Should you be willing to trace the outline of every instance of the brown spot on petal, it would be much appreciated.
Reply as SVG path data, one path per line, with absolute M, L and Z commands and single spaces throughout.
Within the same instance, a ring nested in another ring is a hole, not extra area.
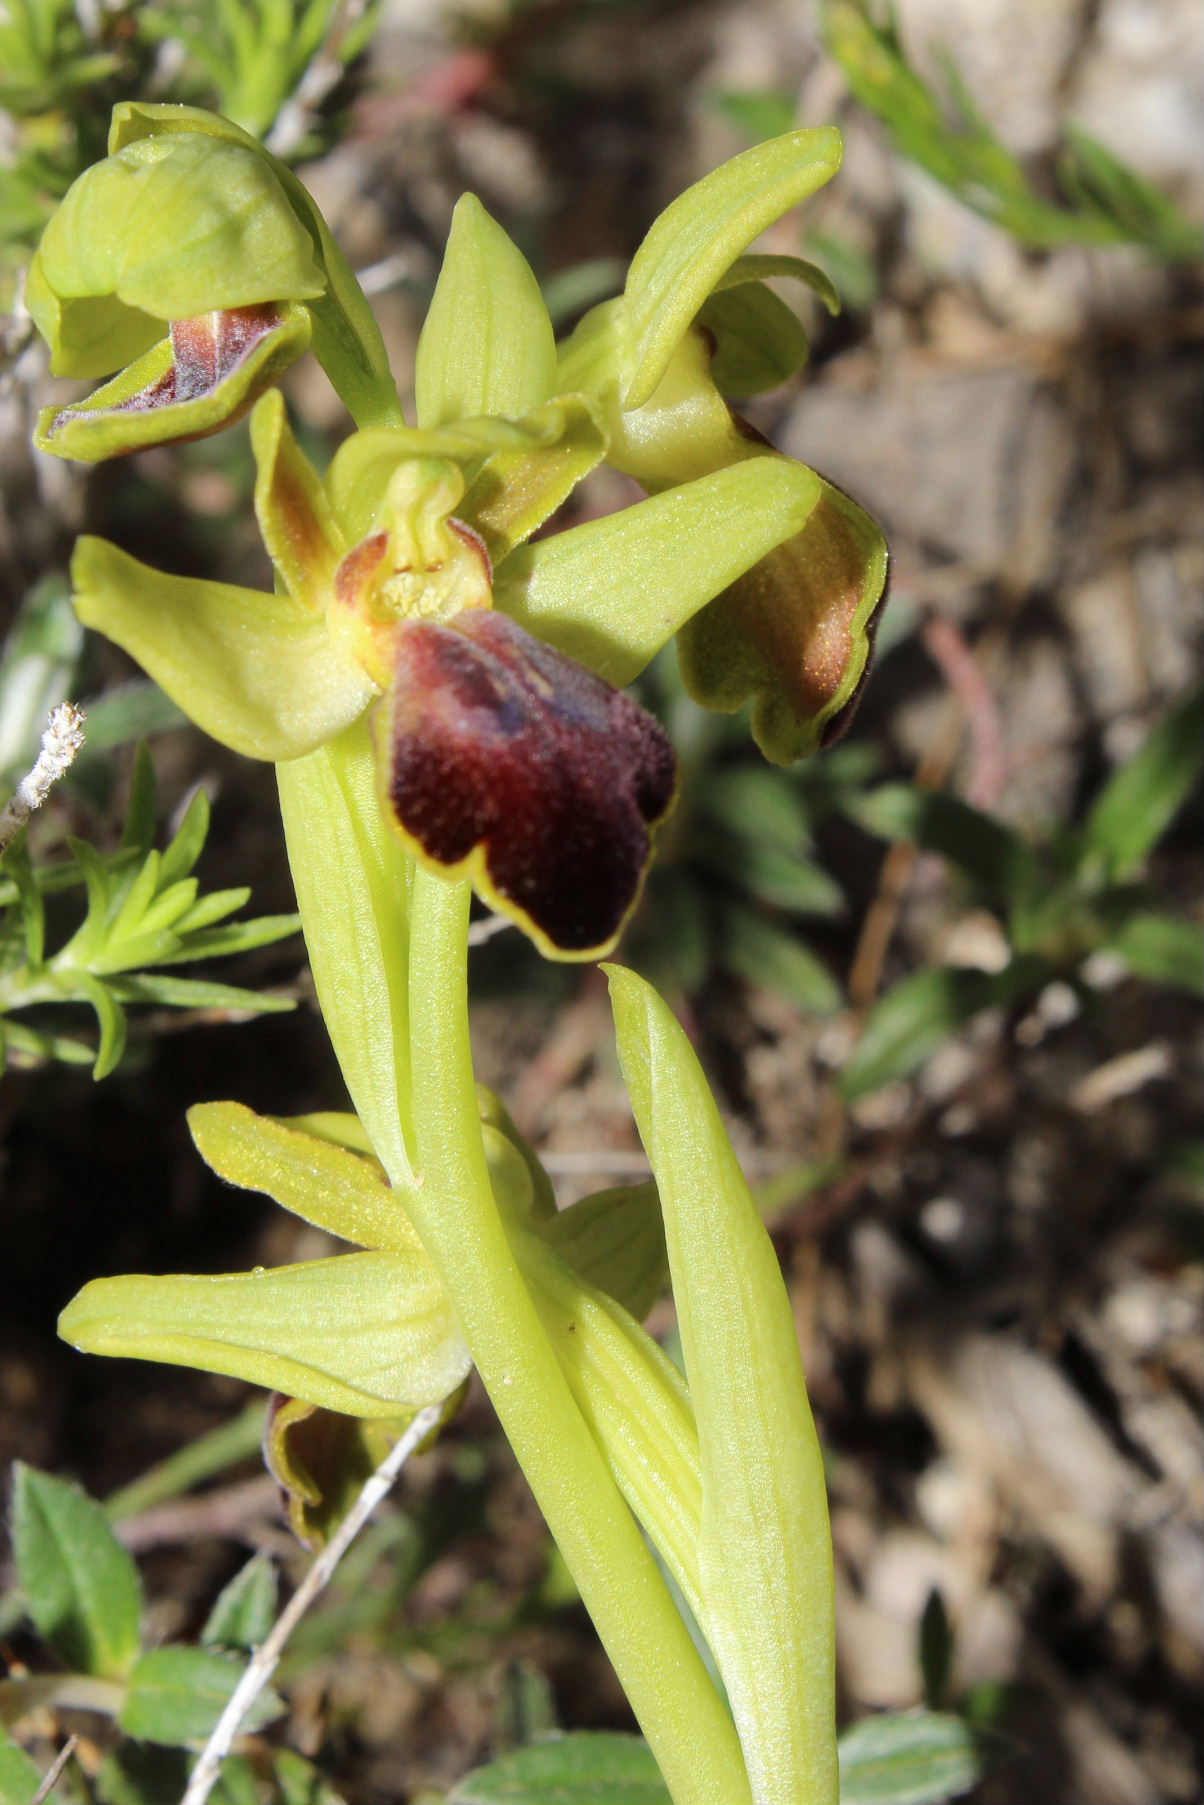
M 173 350 L 173 366 L 157 381 L 112 409 L 116 412 L 141 412 L 203 398 L 233 373 L 255 347 L 282 322 L 279 307 L 268 303 L 216 311 L 172 322 L 169 329 Z M 257 397 L 251 393 L 246 399 L 246 408 Z
M 466 869 L 489 900 L 521 921 L 545 951 L 569 957 L 597 956 L 611 947 L 637 898 L 651 847 L 650 829 L 668 812 L 675 788 L 675 755 L 660 725 L 631 699 L 494 610 L 469 609 L 446 625 L 410 619 L 399 627 L 397 673 L 378 726 L 388 800 L 403 832 L 428 859 L 449 870 Z

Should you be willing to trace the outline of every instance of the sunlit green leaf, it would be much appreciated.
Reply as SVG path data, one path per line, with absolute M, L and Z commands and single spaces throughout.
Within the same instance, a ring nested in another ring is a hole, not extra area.
M 944 1805 L 967 1792 L 983 1774 L 983 1764 L 972 1728 L 958 1717 L 929 1712 L 871 1715 L 854 1724 L 840 1739 L 840 1805 Z
M 200 1741 L 210 1734 L 241 1677 L 244 1663 L 214 1651 L 195 1647 L 169 1646 L 150 1650 L 141 1657 L 130 1676 L 130 1687 L 118 1721 L 125 1735 L 141 1740 L 171 1745 Z M 243 1722 L 243 1729 L 254 1730 L 280 1716 L 284 1708 L 281 1699 L 267 1687 L 258 1696 Z
M 1113 881 L 1135 873 L 1164 833 L 1204 770 L 1204 686 L 1195 688 L 1161 719 L 1135 754 L 1118 769 L 1095 802 L 1084 829 L 1084 863 L 1102 859 Z
M 519 1749 L 464 1778 L 452 1791 L 447 1805 L 672 1805 L 648 1746 L 637 1738 L 612 1732 L 577 1732 Z

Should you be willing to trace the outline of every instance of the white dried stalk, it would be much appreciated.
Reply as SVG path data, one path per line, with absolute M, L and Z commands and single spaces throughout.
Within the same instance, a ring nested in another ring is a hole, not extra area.
M 443 1407 L 438 1403 L 421 1409 L 362 1489 L 350 1511 L 315 1560 L 263 1643 L 257 1648 L 194 1767 L 180 1805 L 204 1805 L 241 1725 L 274 1672 L 294 1627 L 330 1579 L 351 1542 L 390 1489 L 409 1456 L 440 1423 Z
M 84 743 L 83 713 L 70 702 L 62 702 L 51 711 L 48 726 L 43 735 L 40 753 L 31 771 L 20 781 L 11 799 L 0 812 L 0 854 L 8 847 L 34 811 L 42 805 L 53 786 L 69 768 Z

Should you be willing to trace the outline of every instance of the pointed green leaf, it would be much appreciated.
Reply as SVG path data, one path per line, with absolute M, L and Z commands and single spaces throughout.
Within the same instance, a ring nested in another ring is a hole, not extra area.
M 327 1232 L 362 1247 L 388 1250 L 426 1261 L 417 1236 L 405 1212 L 404 1200 L 388 1185 L 377 1162 L 286 1123 L 257 1115 L 239 1103 L 221 1102 L 194 1106 L 188 1113 L 189 1127 L 201 1157 L 226 1181 L 247 1190 L 266 1193 L 286 1209 Z
M 614 1732 L 582 1731 L 541 1741 L 512 1752 L 465 1777 L 450 1794 L 447 1805 L 671 1805 L 670 1797 L 647 1745 L 638 1738 Z
M 215 1602 L 200 1633 L 202 1645 L 251 1651 L 265 1640 L 275 1620 L 278 1589 L 276 1567 L 271 1558 L 264 1554 L 255 1554 L 225 1586 Z
M 138 1662 L 131 1676 L 128 1694 L 117 1719 L 121 1729 L 128 1737 L 168 1745 L 202 1742 L 212 1731 L 241 1678 L 244 1664 L 239 1660 L 204 1648 L 168 1646 L 149 1650 Z M 282 1700 L 269 1688 L 262 1690 L 242 1723 L 245 1730 L 259 1729 L 282 1714 Z
M 838 1086 L 845 1099 L 853 1100 L 917 1070 L 948 1036 L 998 999 L 1000 991 L 999 975 L 971 969 L 939 967 L 914 972 L 877 1001 L 841 1074 Z
M 170 959 L 173 964 L 192 962 L 202 959 L 227 956 L 275 943 L 300 932 L 300 918 L 295 914 L 254 918 L 249 921 L 206 930 L 194 930 L 187 920 L 179 924 L 178 931 L 190 937 Z
M 968 1791 L 983 1775 L 983 1763 L 972 1727 L 959 1717 L 929 1712 L 872 1715 L 853 1725 L 840 1739 L 840 1805 L 944 1805 Z
M 382 1416 L 442 1399 L 461 1382 L 470 1365 L 452 1311 L 426 1257 L 372 1251 L 250 1273 L 213 1276 L 127 1276 L 93 1281 L 78 1294 L 60 1318 L 59 1334 L 82 1351 L 162 1361 L 222 1373 L 356 1416 Z
M 795 933 L 752 910 L 736 904 L 726 905 L 721 916 L 721 957 L 724 965 L 754 986 L 786 997 L 806 1011 L 819 1015 L 832 1015 L 841 1007 L 841 990 L 830 972 Z
M 776 1256 L 689 1041 L 663 1001 L 635 974 L 613 966 L 608 971 L 621 1061 L 636 1118 L 660 1191 L 685 1363 L 698 1431 L 703 1491 L 697 1555 L 705 1610 L 701 1625 L 718 1664 L 741 1736 L 753 1795 L 763 1805 L 836 1805 L 838 1786 L 834 1733 L 833 1581 L 823 1466 L 806 1392 L 793 1314 Z
M 101 1507 L 75 1486 L 18 1462 L 14 1467 L 13 1502 L 13 1542 L 18 1580 L 27 1601 L 30 1616 L 44 1638 L 68 1666 L 87 1674 L 120 1679 L 131 1670 L 139 1650 L 142 1589 L 134 1562 L 113 1534 Z
M 205 844 L 210 824 L 210 805 L 207 793 L 199 789 L 191 799 L 178 829 L 162 856 L 160 881 L 165 886 L 178 882 L 190 875 Z
M 169 1007 L 233 1011 L 252 1015 L 289 1012 L 296 1007 L 296 999 L 209 981 L 183 978 L 174 975 L 139 972 L 129 976 L 115 976 L 108 981 L 107 987 L 115 998 L 125 1003 L 153 1003 Z
M 670 490 L 613 515 L 578 526 L 515 552 L 506 562 L 495 587 L 496 604 L 525 626 L 619 687 L 627 685 L 689 617 L 776 546 L 800 530 L 821 495 L 820 479 L 805 467 L 781 458 L 754 458 Z
M 553 330 L 537 282 L 521 252 L 475 198 L 468 193 L 457 202 L 438 284 L 420 336 L 416 357 L 415 384 L 417 419 L 423 429 L 484 414 L 519 417 L 553 394 L 556 356 Z
M 333 736 L 361 713 L 375 692 L 364 672 L 331 641 L 323 620 L 290 598 L 156 572 L 102 540 L 86 536 L 78 541 L 72 565 L 79 617 L 121 645 L 204 730 L 246 756 L 277 761 L 298 757 Z
M 705 707 L 731 713 L 753 698 L 752 730 L 757 744 L 771 763 L 788 764 L 830 742 L 845 724 L 869 665 L 874 617 L 885 596 L 889 554 L 882 533 L 869 515 L 835 487 L 816 477 L 821 492 L 800 533 L 781 543 L 715 601 L 688 621 L 677 643 L 682 672 L 689 693 Z
M 830 179 L 839 167 L 842 151 L 840 135 L 833 127 L 790 132 L 736 156 L 679 196 L 655 221 L 632 261 L 626 285 L 627 343 L 624 407 L 639 407 L 652 395 L 686 329 L 727 270 L 759 234 Z
M 92 1078 L 98 1081 L 109 1075 L 118 1063 L 124 1050 L 127 1033 L 126 1017 L 112 986 L 85 972 L 71 973 L 71 984 L 95 1011 L 100 1032 L 100 1036 Z
M 140 741 L 135 749 L 126 813 L 120 845 L 144 856 L 152 849 L 157 819 L 157 783 L 152 759 L 144 741 Z M 91 712 L 89 712 L 89 743 L 91 743 Z
M 1102 858 L 1113 881 L 1135 873 L 1161 837 L 1197 781 L 1204 763 L 1204 689 L 1201 685 L 1179 701 L 1154 728 L 1137 752 L 1113 775 L 1094 804 L 1084 830 L 1084 863 Z
M 1204 992 L 1204 944 L 1197 924 L 1156 912 L 1139 912 L 1130 916 L 1110 938 L 1108 944 L 1125 962 L 1133 973 L 1152 982 L 1166 984 L 1198 995 Z
M 989 900 L 1013 901 L 1037 879 L 1032 855 L 1020 837 L 1003 822 L 949 794 L 905 784 L 889 784 L 867 792 L 851 792 L 844 804 L 845 812 L 871 832 L 893 840 L 912 840 L 927 850 L 938 852 L 966 874 Z

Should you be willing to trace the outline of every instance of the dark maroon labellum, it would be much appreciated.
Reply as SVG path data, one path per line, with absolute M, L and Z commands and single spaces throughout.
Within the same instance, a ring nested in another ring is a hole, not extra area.
M 668 812 L 675 790 L 675 755 L 662 727 L 634 701 L 497 611 L 471 609 L 444 625 L 411 619 L 399 627 L 396 679 L 381 711 L 380 734 L 389 803 L 403 832 L 427 858 L 446 868 L 464 868 L 487 898 L 520 920 L 546 950 L 568 957 L 600 956 L 612 946 L 637 898 L 651 848 L 651 830 Z

